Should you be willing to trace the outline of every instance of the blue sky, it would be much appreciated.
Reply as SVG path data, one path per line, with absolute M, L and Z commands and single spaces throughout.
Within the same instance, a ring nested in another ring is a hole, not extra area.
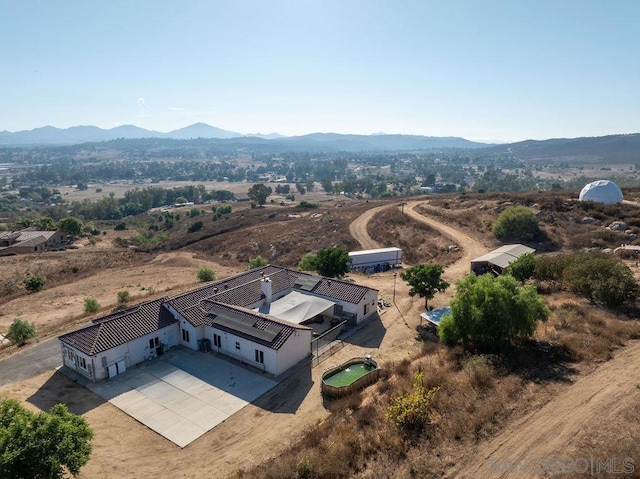
M 287 0 L 166 1 L 162 0 L 3 0 L 0 5 L 0 130 L 16 131 L 49 125 L 64 128 L 87 123 L 105 128 L 129 124 L 165 132 L 199 122 L 242 133 L 307 134 L 315 131 L 366 134 L 382 132 L 508 141 L 640 132 L 640 0 L 440 0 Z

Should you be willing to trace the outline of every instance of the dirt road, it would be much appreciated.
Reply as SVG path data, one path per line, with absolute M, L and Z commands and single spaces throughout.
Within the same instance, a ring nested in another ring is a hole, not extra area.
M 367 230 L 367 226 L 370 220 L 378 213 L 383 210 L 395 206 L 392 204 L 386 204 L 381 206 L 375 207 L 368 210 L 357 218 L 350 224 L 349 229 L 351 236 L 359 242 L 363 249 L 376 249 L 382 246 L 380 244 L 371 238 Z
M 485 478 L 538 477 L 531 469 L 542 460 L 547 467 L 559 467 L 547 460 L 558 457 L 570 461 L 576 459 L 569 456 L 572 447 L 578 443 L 587 430 L 605 430 L 616 422 L 617 416 L 628 407 L 640 403 L 640 342 L 635 341 L 619 352 L 615 358 L 601 365 L 592 373 L 582 377 L 540 409 L 509 425 L 505 431 L 491 440 L 480 445 L 472 460 L 452 471 L 447 477 L 468 478 L 472 477 Z M 509 465 L 516 461 L 524 467 L 528 467 L 530 471 L 516 471 Z M 636 461 L 635 467 L 640 468 L 640 458 L 631 458 Z M 607 457 L 599 457 L 601 461 Z
M 463 250 L 463 255 L 461 259 L 455 263 L 447 267 L 443 276 L 448 281 L 452 283 L 460 279 L 469 272 L 469 267 L 471 260 L 487 253 L 489 248 L 465 233 L 446 224 L 416 212 L 415 210 L 418 205 L 424 205 L 426 202 L 415 201 L 404 204 L 404 214 L 417 221 L 424 223 L 441 234 L 451 239 L 452 243 Z

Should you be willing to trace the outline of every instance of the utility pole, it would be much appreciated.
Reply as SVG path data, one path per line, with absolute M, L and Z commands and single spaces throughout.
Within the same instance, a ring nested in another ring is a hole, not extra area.
M 393 276 L 394 278 L 393 296 L 393 302 L 395 306 L 396 288 L 396 284 L 397 272 L 394 272 Z

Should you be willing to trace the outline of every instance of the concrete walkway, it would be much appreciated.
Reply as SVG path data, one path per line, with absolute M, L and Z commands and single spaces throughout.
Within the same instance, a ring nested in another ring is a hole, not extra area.
M 269 390 L 277 384 L 274 380 L 211 354 L 206 354 L 179 347 L 158 358 L 136 366 L 117 376 L 86 386 L 91 390 L 124 412 L 179 446 L 184 447 Z

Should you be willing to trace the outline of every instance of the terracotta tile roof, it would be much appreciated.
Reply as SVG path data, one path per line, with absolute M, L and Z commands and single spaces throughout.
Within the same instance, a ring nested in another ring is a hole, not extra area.
M 202 287 L 175 297 L 168 303 L 196 327 L 204 323 L 204 314 L 199 305 L 203 300 L 210 299 L 227 304 L 246 307 L 260 301 L 262 297 L 262 291 L 260 281 L 263 277 L 269 277 L 272 282 L 272 293 L 274 297 L 295 289 L 311 294 L 358 304 L 370 288 L 344 281 L 317 276 L 285 268 L 268 265 L 264 267 L 253 269 L 235 276 L 214 282 Z M 296 285 L 300 282 L 314 285 L 310 290 Z
M 284 336 L 299 327 L 303 327 L 252 311 L 247 307 L 260 302 L 263 297 L 260 281 L 264 276 L 271 279 L 273 297 L 279 297 L 294 290 L 335 300 L 339 300 L 358 304 L 370 288 L 349 282 L 317 276 L 276 266 L 269 265 L 247 271 L 228 278 L 213 282 L 191 291 L 173 297 L 152 301 L 94 320 L 94 324 L 74 332 L 59 337 L 61 341 L 76 346 L 80 351 L 92 355 L 122 344 L 176 322 L 175 318 L 163 304 L 168 304 L 193 325 L 197 327 L 205 324 L 211 324 L 211 309 L 214 307 L 233 318 L 217 326 L 231 331 L 234 321 L 240 330 L 234 333 L 241 333 L 252 339 L 275 349 L 279 348 L 285 340 Z M 276 339 L 267 341 L 265 334 L 252 335 L 253 330 L 245 328 L 245 322 L 252 322 L 251 327 L 259 329 L 276 323 L 283 327 L 283 333 Z
M 279 349 L 296 330 L 310 330 L 310 328 L 280 320 L 276 318 L 238 306 L 229 305 L 205 299 L 201 306 L 207 311 L 205 324 L 265 346 L 275 350 Z
M 59 337 L 60 341 L 73 346 L 80 351 L 88 355 L 94 355 L 158 330 L 177 322 L 173 316 L 163 305 L 169 298 L 162 298 L 140 304 L 94 320 L 93 324 Z

